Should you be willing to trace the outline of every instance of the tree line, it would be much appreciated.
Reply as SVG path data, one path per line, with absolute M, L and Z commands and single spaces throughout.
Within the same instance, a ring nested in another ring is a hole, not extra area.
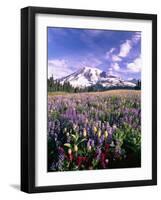
M 48 92 L 56 92 L 60 91 L 65 92 L 73 93 L 88 92 L 87 88 L 82 88 L 84 89 L 77 87 L 73 87 L 69 82 L 65 81 L 63 82 L 65 83 L 60 83 L 60 81 L 52 79 L 54 78 L 52 77 L 50 77 L 47 82 Z
M 108 88 L 104 87 L 100 84 L 96 84 L 96 85 L 83 88 L 75 87 L 72 86 L 69 82 L 65 81 L 63 82 L 65 83 L 60 83 L 60 81 L 56 80 L 53 79 L 53 75 L 52 77 L 50 77 L 47 81 L 48 92 L 64 92 L 73 93 L 90 92 L 103 91 L 117 89 L 129 89 L 140 90 L 141 88 L 141 81 L 138 80 L 135 87 L 133 88 L 132 88 L 128 86 L 123 87 L 121 86 L 116 86 Z

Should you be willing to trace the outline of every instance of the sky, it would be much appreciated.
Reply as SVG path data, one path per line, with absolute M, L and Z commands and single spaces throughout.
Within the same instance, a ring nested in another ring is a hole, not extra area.
M 48 78 L 53 74 L 54 79 L 60 78 L 69 75 L 82 68 L 86 66 L 98 68 L 106 72 L 110 75 L 116 75 L 126 80 L 134 79 L 141 79 L 141 32 L 130 31 L 126 31 L 118 30 L 120 31 L 108 30 L 86 29 L 66 28 L 62 28 L 48 27 Z

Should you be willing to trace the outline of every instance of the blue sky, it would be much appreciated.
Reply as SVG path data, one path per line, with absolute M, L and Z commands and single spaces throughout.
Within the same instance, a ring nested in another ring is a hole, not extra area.
M 102 30 L 86 29 L 60 28 L 48 27 L 48 78 L 53 74 L 54 78 L 60 78 L 68 75 L 72 73 L 85 66 L 96 67 L 110 74 L 116 75 L 121 77 L 127 80 L 132 78 L 141 79 L 141 32 L 123 31 Z

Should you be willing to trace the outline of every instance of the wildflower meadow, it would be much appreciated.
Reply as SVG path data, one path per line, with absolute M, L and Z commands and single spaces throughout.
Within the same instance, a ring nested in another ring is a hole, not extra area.
M 141 165 L 141 96 L 140 91 L 134 90 L 112 90 L 110 91 L 82 93 L 75 93 L 71 94 L 67 93 L 48 93 L 48 133 L 47 137 L 48 143 L 48 172 L 61 171 L 84 170 L 106 169 L 140 167 Z

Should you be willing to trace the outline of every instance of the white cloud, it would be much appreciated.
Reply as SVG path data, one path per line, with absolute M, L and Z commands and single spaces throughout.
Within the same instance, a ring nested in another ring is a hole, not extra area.
M 119 64 L 116 62 L 111 64 L 111 66 L 108 71 L 111 73 L 109 74 L 114 74 L 114 73 L 118 74 L 122 73 L 126 74 L 131 73 L 129 74 L 133 73 L 132 74 L 141 72 L 141 57 L 136 58 L 133 62 L 130 63 L 127 63 L 127 64 L 126 68 L 121 68 Z
M 114 62 L 119 62 L 123 59 L 122 58 L 115 54 L 114 55 L 114 50 L 115 52 L 116 48 L 111 48 L 110 50 L 106 52 L 105 59 L 109 60 L 107 59 L 109 59 Z
M 80 62 L 78 60 L 77 63 L 78 61 L 77 66 L 83 67 L 86 66 L 95 67 L 99 66 L 102 62 L 100 59 L 96 58 L 93 56 L 87 56 L 87 57 L 82 59 Z
M 109 68 L 108 69 L 108 75 L 113 75 L 113 68 L 111 67 Z
M 126 80 L 130 81 L 134 79 L 133 77 L 126 78 L 128 79 Z
M 112 55 L 111 57 L 112 61 L 117 62 L 121 61 L 122 60 L 119 56 L 115 55 Z
M 103 62 L 100 59 L 96 58 L 92 55 L 89 55 L 85 58 L 81 58 L 83 57 L 72 59 L 73 58 L 63 59 L 52 59 L 48 61 L 48 77 L 51 77 L 53 74 L 54 79 L 56 79 L 64 77 L 69 75 L 86 66 L 93 67 L 97 67 Z
M 119 78 L 121 70 L 121 69 L 118 63 L 115 63 L 111 64 L 111 67 L 109 67 L 107 73 L 108 71 L 108 75 L 118 76 Z
M 131 38 L 132 39 L 127 40 L 118 47 L 114 48 L 112 48 L 108 51 L 106 52 L 105 59 L 109 59 L 111 62 L 110 68 L 108 68 L 108 73 L 112 75 L 117 74 L 117 75 L 124 74 L 129 75 L 127 74 L 132 74 L 141 72 L 141 60 L 140 56 L 137 58 L 132 62 L 127 64 L 126 68 L 122 67 L 120 67 L 120 62 L 126 58 L 130 52 L 133 47 L 141 40 L 141 32 L 135 32 Z M 115 53 L 119 51 L 119 53 Z
M 113 62 L 112 67 L 115 71 L 120 71 L 120 67 L 118 63 L 114 63 Z
M 116 48 L 112 48 L 108 51 L 106 53 L 105 57 L 106 59 L 110 59 L 114 62 L 118 62 L 122 60 L 123 58 L 127 57 L 129 53 L 133 47 L 133 45 L 137 44 L 140 40 L 141 38 L 141 34 L 140 32 L 136 32 L 132 37 L 131 39 L 127 40 L 123 43 L 121 44 L 119 48 L 120 48 L 120 50 L 118 54 L 117 54 L 113 52 L 117 49 Z
M 115 48 L 111 48 L 109 52 L 112 53 L 114 52 Z
M 128 63 L 127 66 L 127 70 L 132 73 L 137 73 L 141 71 L 141 58 L 139 57 L 135 59 L 132 63 Z
M 116 48 L 111 48 L 110 50 L 106 52 L 105 57 L 105 59 L 110 59 L 112 54 L 115 49 Z
M 118 55 L 118 56 L 122 57 L 126 57 L 129 53 L 132 47 L 132 44 L 130 40 L 126 40 L 126 42 L 120 45 L 120 51 Z
M 60 78 L 64 76 L 66 76 L 72 73 L 72 71 L 68 66 L 68 61 L 64 59 L 51 59 L 53 60 L 49 60 L 48 63 L 48 77 L 51 77 L 53 74 L 54 79 Z
M 141 32 L 136 32 L 132 37 L 130 40 L 126 40 L 123 44 L 120 45 L 120 51 L 118 55 L 119 56 L 124 58 L 125 57 L 128 55 L 133 46 L 134 45 L 138 43 L 141 39 Z
M 121 75 L 124 71 L 125 73 L 125 70 L 121 68 L 119 64 L 115 62 L 116 63 L 112 63 L 110 69 L 111 70 L 108 70 L 109 75 L 113 75 L 119 77 L 121 77 Z

